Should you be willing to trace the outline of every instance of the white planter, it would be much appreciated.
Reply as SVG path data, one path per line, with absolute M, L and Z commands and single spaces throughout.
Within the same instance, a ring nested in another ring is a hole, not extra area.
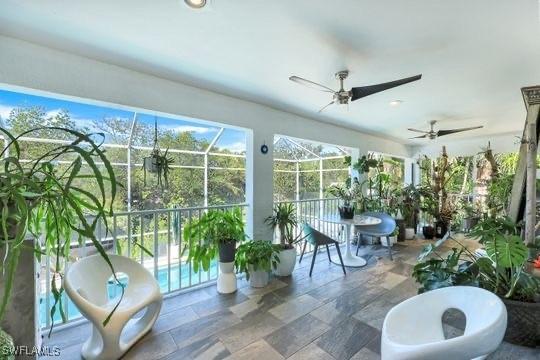
M 405 228 L 405 239 L 408 240 L 414 239 L 415 233 L 415 229 L 413 228 Z
M 257 271 L 253 271 L 253 267 L 249 266 L 250 279 L 249 280 L 250 286 L 256 288 L 260 288 L 265 287 L 268 283 L 269 279 L 269 275 L 268 271 L 263 271 L 259 270 Z
M 233 293 L 237 290 L 237 286 L 236 277 L 234 270 L 234 262 L 229 262 L 225 263 L 219 262 L 219 272 L 217 282 L 217 289 L 218 293 L 225 294 Z
M 281 250 L 278 256 L 280 261 L 277 267 L 274 271 L 275 275 L 283 277 L 286 276 L 290 276 L 294 270 L 296 262 L 296 257 L 297 255 L 296 250 L 294 247 L 291 249 Z
M 381 245 L 385 247 L 389 246 L 388 245 L 388 239 L 390 243 L 390 246 L 392 246 L 396 243 L 397 239 L 397 237 L 395 236 L 390 236 L 389 238 L 385 237 L 381 237 Z

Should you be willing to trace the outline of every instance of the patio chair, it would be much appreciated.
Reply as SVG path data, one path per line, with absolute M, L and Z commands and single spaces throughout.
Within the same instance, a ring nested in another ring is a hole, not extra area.
M 389 238 L 394 231 L 396 227 L 396 223 L 394 218 L 389 215 L 385 213 L 375 212 L 367 212 L 360 215 L 365 216 L 369 216 L 378 218 L 382 221 L 379 224 L 363 226 L 359 226 L 357 231 L 360 235 L 364 235 L 381 238 L 382 237 L 386 237 L 387 241 L 390 260 L 393 260 L 392 249 L 392 245 Z M 360 242 L 358 242 L 357 247 L 356 256 L 358 253 Z
M 466 286 L 453 286 L 430 291 L 413 297 L 393 307 L 386 316 L 383 325 L 381 339 L 381 356 L 383 360 L 421 359 L 428 360 L 444 359 L 453 360 L 473 359 L 477 360 L 484 359 L 500 345 L 506 330 L 507 322 L 507 312 L 504 303 L 494 294 L 481 288 Z M 442 328 L 442 317 L 445 311 L 450 309 L 456 309 L 462 311 L 467 319 L 463 336 L 446 339 Z
M 162 304 L 162 296 L 157 282 L 152 275 L 140 264 L 126 257 L 115 255 L 108 255 L 118 276 L 123 280 L 127 277 L 127 283 L 122 300 L 106 326 L 102 325 L 104 321 L 118 302 L 118 297 L 110 299 L 109 293 L 112 285 L 110 268 L 102 257 L 98 255 L 92 255 L 76 262 L 69 267 L 64 278 L 64 286 L 67 294 L 81 312 L 93 324 L 91 337 L 84 343 L 81 352 L 83 357 L 87 360 L 119 359 L 131 347 L 152 328 L 159 314 Z M 140 317 L 134 316 L 144 310 Z
M 326 248 L 329 261 L 331 261 L 331 258 L 329 249 L 329 245 L 335 245 L 341 264 L 344 275 L 346 272 L 343 262 L 338 242 L 324 234 L 316 230 L 308 224 L 304 222 L 303 226 L 303 230 L 306 237 L 305 238 L 303 249 L 299 260 L 299 264 L 301 262 L 306 249 L 307 243 L 313 244 L 314 248 L 310 270 L 309 275 L 311 277 L 315 261 L 315 260 L 319 246 L 325 246 Z

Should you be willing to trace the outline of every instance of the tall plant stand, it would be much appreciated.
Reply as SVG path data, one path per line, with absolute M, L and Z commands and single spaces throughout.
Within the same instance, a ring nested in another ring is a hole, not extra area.
M 226 262 L 228 263 L 219 262 L 219 270 L 217 282 L 217 291 L 221 294 L 225 294 L 234 293 L 237 289 L 236 275 L 234 271 L 234 262 Z

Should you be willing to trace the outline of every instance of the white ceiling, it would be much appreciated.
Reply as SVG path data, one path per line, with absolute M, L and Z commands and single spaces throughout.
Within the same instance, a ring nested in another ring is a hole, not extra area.
M 540 84 L 540 13 L 538 0 L 385 0 L 213 0 L 209 10 L 195 11 L 187 8 L 181 0 L 92 0 L 0 0 L 0 33 L 35 42 L 156 75 L 243 98 L 302 115 L 405 141 L 414 134 L 406 131 L 407 127 L 427 128 L 429 119 L 440 119 L 440 128 L 465 127 L 483 124 L 486 128 L 445 138 L 519 132 L 523 129 L 525 112 L 519 88 L 523 86 Z M 334 107 L 320 114 L 316 111 L 330 101 L 330 95 L 303 87 L 288 80 L 293 73 L 336 89 L 337 83 L 332 74 L 346 68 L 352 73 L 346 83 L 347 87 L 374 84 L 423 73 L 422 80 L 359 100 L 346 107 Z M 396 98 L 405 102 L 393 108 L 388 103 Z

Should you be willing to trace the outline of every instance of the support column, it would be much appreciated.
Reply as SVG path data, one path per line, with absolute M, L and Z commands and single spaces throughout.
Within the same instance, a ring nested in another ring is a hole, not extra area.
M 535 242 L 536 210 L 536 177 L 537 143 L 538 137 L 537 128 L 537 124 L 539 116 L 540 100 L 540 87 L 534 87 L 536 88 L 522 89 L 527 107 L 526 140 L 527 138 L 526 185 L 525 223 L 525 238 L 524 240 L 526 244 L 531 244 Z
M 272 214 L 273 206 L 273 138 L 274 134 L 270 131 L 262 130 L 257 130 L 247 131 L 246 178 L 246 200 L 249 205 L 247 215 L 247 233 L 250 238 L 260 240 L 271 240 L 273 235 L 272 230 L 265 222 L 265 219 Z M 265 155 L 261 151 L 261 147 L 264 143 L 268 147 L 268 151 Z

